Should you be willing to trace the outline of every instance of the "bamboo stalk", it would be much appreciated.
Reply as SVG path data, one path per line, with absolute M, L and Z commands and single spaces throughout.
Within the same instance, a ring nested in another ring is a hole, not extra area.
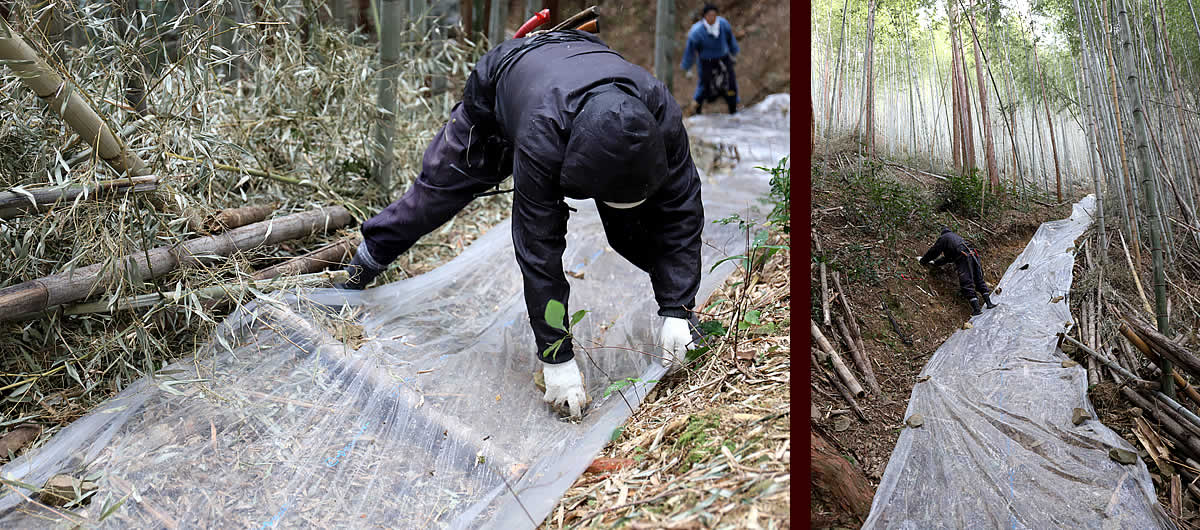
M 813 230 L 812 235 L 813 242 L 816 246 L 819 257 L 820 255 L 819 268 L 821 287 L 821 303 L 823 319 L 823 323 L 826 327 L 831 325 L 830 309 L 831 299 L 828 287 L 827 276 L 827 271 L 824 254 L 817 234 Z
M 856 347 L 854 339 L 841 317 L 835 315 L 834 318 L 836 325 L 848 347 L 852 358 L 872 392 L 879 396 L 883 395 L 882 389 L 877 381 L 871 362 L 865 351 L 861 351 Z
M 226 171 L 251 175 L 278 181 L 285 183 L 310 187 L 315 188 L 321 188 L 321 185 L 306 179 L 297 179 L 277 174 L 262 170 L 250 168 L 245 168 L 208 161 L 176 154 L 171 152 L 165 152 L 166 157 L 182 160 L 197 162 L 207 162 L 213 168 Z M 344 192 L 346 190 L 334 188 L 335 190 Z
M 352 257 L 359 240 L 358 236 L 351 236 L 337 241 L 310 253 L 261 270 L 254 274 L 255 279 L 269 279 L 284 275 L 291 275 L 308 273 L 345 263 L 347 259 Z
M 1139 377 L 1123 368 L 1117 363 L 1093 350 L 1075 339 L 1063 333 L 1059 333 L 1060 337 L 1076 346 L 1082 351 L 1088 354 L 1092 358 L 1098 360 L 1115 372 L 1135 382 L 1142 381 Z
M 172 292 L 152 293 L 122 298 L 110 302 L 103 300 L 70 306 L 64 309 L 63 314 L 70 315 L 104 313 L 148 307 L 163 303 L 175 303 L 193 296 L 200 300 L 221 299 L 241 294 L 252 289 L 263 292 L 309 286 L 328 285 L 335 282 L 343 282 L 348 280 L 348 273 L 344 271 L 329 271 L 309 274 L 284 277 L 223 284 L 178 293 Z
M 7 219 L 27 214 L 44 212 L 56 206 L 68 204 L 82 199 L 95 199 L 124 191 L 136 193 L 158 190 L 158 176 L 141 176 L 130 178 L 102 181 L 93 184 L 28 190 L 0 192 L 0 219 Z
M 828 372 L 823 366 L 818 363 L 814 363 L 824 376 L 829 384 L 834 387 L 860 419 L 861 421 L 865 422 L 869 421 L 865 413 L 858 404 L 853 393 L 836 377 Z
M 812 336 L 813 338 L 830 359 L 838 376 L 850 391 L 853 396 L 860 398 L 865 396 L 865 391 L 852 372 L 848 369 L 840 356 L 817 326 L 816 322 L 810 319 Z
M 1121 325 L 1120 332 L 1129 340 L 1127 341 L 1135 347 L 1154 363 L 1159 365 L 1160 361 L 1159 355 L 1144 341 L 1136 333 L 1133 329 L 1126 325 Z M 1188 383 L 1187 380 L 1180 375 L 1177 370 L 1172 370 L 1172 374 L 1177 386 L 1177 389 L 1183 392 L 1194 403 L 1200 406 L 1200 391 Z
M 149 171 L 143 160 L 124 143 L 86 101 L 77 89 L 65 80 L 38 55 L 4 20 L 0 18 L 0 62 L 9 66 L 24 85 L 28 87 L 71 127 L 76 133 L 95 149 L 101 159 L 119 174 L 131 176 L 146 175 Z
M 236 208 L 225 209 L 209 217 L 204 224 L 204 229 L 210 232 L 215 232 L 228 229 L 236 228 L 264 220 L 276 209 L 276 204 L 268 205 L 252 205 Z
M 123 277 L 136 281 L 161 276 L 179 267 L 197 266 L 218 256 L 226 256 L 235 252 L 308 236 L 314 233 L 338 229 L 348 224 L 352 218 L 345 208 L 338 206 L 299 213 L 246 226 L 222 234 L 184 241 L 178 245 L 158 247 L 112 260 L 18 284 L 0 290 L 0 321 L 9 320 L 81 299 Z
M 847 324 L 855 339 L 858 350 L 865 353 L 867 351 L 858 325 L 851 308 L 848 295 L 840 283 L 840 272 L 834 271 L 832 275 L 834 282 L 843 310 L 845 311 Z
M 1177 447 L 1185 450 L 1193 457 L 1200 457 L 1200 440 L 1188 433 L 1188 431 L 1166 413 L 1164 408 L 1156 405 L 1145 398 L 1129 387 L 1122 387 L 1121 392 L 1127 399 L 1142 409 L 1143 414 L 1149 413 L 1156 419 L 1167 433 L 1180 442 Z
M 400 69 L 400 53 L 404 29 L 406 2 L 399 0 L 382 0 L 380 9 L 383 26 L 379 26 L 380 43 L 379 52 L 378 107 L 373 146 L 374 161 L 373 176 L 377 185 L 390 197 L 393 189 L 393 179 L 395 168 L 393 145 L 397 118 L 398 104 L 397 94 Z
M 1130 257 L 1129 249 L 1126 243 L 1122 232 L 1118 231 L 1126 259 L 1128 265 L 1140 298 L 1143 303 L 1144 308 L 1149 315 L 1153 315 L 1154 311 L 1149 303 L 1141 284 L 1139 277 L 1138 271 L 1134 266 L 1134 264 Z

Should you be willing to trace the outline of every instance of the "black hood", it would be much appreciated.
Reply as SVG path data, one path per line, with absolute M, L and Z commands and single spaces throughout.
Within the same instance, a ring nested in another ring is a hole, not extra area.
M 573 121 L 561 168 L 560 181 L 564 195 L 573 198 L 628 203 L 646 199 L 656 191 L 666 178 L 667 162 L 664 142 L 656 120 L 642 101 L 614 85 L 606 85 L 587 98 Z

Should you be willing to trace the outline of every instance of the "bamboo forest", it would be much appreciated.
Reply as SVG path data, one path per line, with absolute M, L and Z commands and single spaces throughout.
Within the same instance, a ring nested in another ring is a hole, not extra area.
M 1095 526 L 1193 528 L 1200 524 L 1200 394 L 1196 390 L 1200 373 L 1200 218 L 1200 17 L 1192 0 L 816 0 L 811 6 L 809 91 L 812 114 L 811 290 L 813 527 L 990 527 L 1004 524 L 1034 528 Z

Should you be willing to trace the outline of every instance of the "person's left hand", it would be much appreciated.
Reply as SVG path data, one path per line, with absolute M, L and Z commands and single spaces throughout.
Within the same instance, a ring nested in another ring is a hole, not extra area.
M 669 373 L 673 372 L 686 363 L 688 350 L 694 347 L 692 334 L 687 320 L 673 317 L 666 317 L 661 332 L 662 348 L 665 349 L 663 363 Z

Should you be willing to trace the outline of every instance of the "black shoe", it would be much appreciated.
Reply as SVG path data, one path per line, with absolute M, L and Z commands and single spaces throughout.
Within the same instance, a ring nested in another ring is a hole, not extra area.
M 986 309 L 992 309 L 998 306 L 995 304 L 990 300 L 990 294 L 983 294 L 982 296 Z
M 975 316 L 981 315 L 982 313 L 979 300 L 978 298 L 973 298 L 969 300 L 969 302 L 972 308 L 972 315 Z

